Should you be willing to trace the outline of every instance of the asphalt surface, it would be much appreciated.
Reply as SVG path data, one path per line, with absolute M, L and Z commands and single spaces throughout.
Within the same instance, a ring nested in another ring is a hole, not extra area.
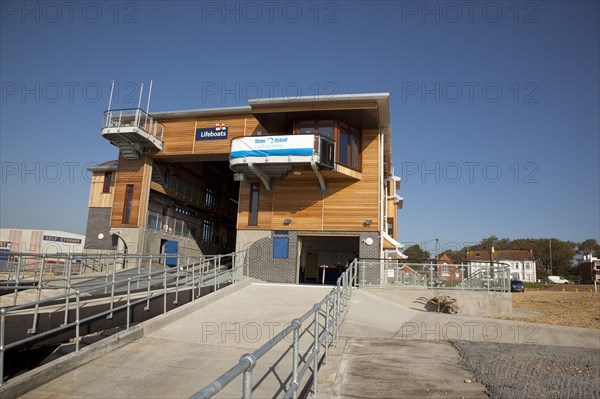
M 600 398 L 600 350 L 591 348 L 551 347 L 539 345 L 480 342 L 456 341 L 452 343 L 460 354 L 462 367 L 473 375 L 475 379 L 486 387 L 489 397 L 493 399 L 534 398 Z

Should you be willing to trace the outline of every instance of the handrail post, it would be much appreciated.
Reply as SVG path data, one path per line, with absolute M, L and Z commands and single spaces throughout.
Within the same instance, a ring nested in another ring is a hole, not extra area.
M 293 394 L 292 398 L 295 399 L 297 398 L 298 376 L 299 354 L 299 329 L 301 325 L 301 321 L 298 319 L 294 319 L 292 323 L 295 327 L 293 331 L 293 342 L 292 351 L 293 349 L 292 358 L 292 378 Z
M 80 347 L 80 291 L 76 289 L 76 324 L 75 351 L 79 353 Z
M 243 394 L 242 399 L 252 399 L 252 372 L 254 367 L 256 363 L 256 358 L 251 354 L 246 354 L 241 357 L 240 361 L 247 359 L 250 363 L 249 367 L 243 372 Z
M 37 291 L 36 296 L 36 302 L 34 316 L 32 326 L 28 331 L 29 334 L 35 334 L 37 331 L 37 324 L 39 312 L 39 303 L 41 296 L 42 283 L 45 265 L 45 255 L 42 255 L 42 261 L 40 267 L 40 275 L 39 275 Z
M 176 282 L 175 297 L 173 303 L 173 304 L 177 304 L 178 302 L 178 295 L 179 281 L 180 263 L 181 255 L 178 255 L 176 261 Z
M 330 298 L 327 298 L 326 303 L 325 319 L 324 332 L 325 336 L 324 347 L 324 363 L 327 364 L 328 362 L 328 357 L 329 335 L 329 320 L 330 302 Z
M 166 272 L 167 274 L 167 269 L 165 268 L 163 272 L 163 314 L 166 314 L 167 310 L 167 277 Z
M 195 301 L 196 298 L 195 293 L 195 283 L 196 285 L 195 276 L 195 270 L 196 266 L 194 265 L 192 265 L 192 287 L 191 292 L 192 296 L 191 300 L 194 301 Z
M 18 255 L 17 267 L 15 280 L 16 286 L 16 287 L 20 285 L 20 273 L 22 262 L 22 255 Z M 15 288 L 14 292 L 13 301 L 13 306 L 16 306 L 17 304 L 18 288 Z
M 130 302 L 131 282 L 131 278 L 128 278 L 127 291 L 127 313 L 126 318 L 127 316 L 126 326 L 126 330 L 129 330 L 130 328 Z
M 317 377 L 318 373 L 319 353 L 320 352 L 319 343 L 319 320 L 320 306 L 315 308 L 314 325 L 314 339 L 313 356 L 314 354 L 313 363 L 313 395 L 316 396 L 317 394 L 317 385 L 318 381 Z
M 4 363 L 5 341 L 5 335 L 6 313 L 6 308 L 0 308 L 0 386 L 4 385 Z
M 71 286 L 71 255 L 69 255 L 68 259 L 68 263 L 66 269 L 63 266 L 63 273 L 65 274 L 66 284 L 65 294 L 66 296 L 65 308 L 64 325 L 68 324 L 68 318 L 69 306 Z
M 112 279 L 111 290 L 111 294 L 110 311 L 111 311 L 107 317 L 108 319 L 112 319 L 113 318 L 114 298 L 115 291 L 116 271 L 116 265 L 117 267 L 116 260 L 116 253 L 115 256 L 115 263 L 113 269 Z

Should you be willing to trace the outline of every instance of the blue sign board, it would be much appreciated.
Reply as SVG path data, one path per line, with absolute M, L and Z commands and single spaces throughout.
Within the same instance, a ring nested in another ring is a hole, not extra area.
M 65 243 L 70 244 L 79 244 L 83 243 L 81 239 L 65 237 L 53 236 L 48 235 L 44 235 L 43 238 L 44 241 L 52 241 Z
M 223 127 L 199 128 L 196 129 L 196 133 L 195 138 L 196 141 L 203 140 L 207 140 L 228 139 L 228 127 L 223 126 Z

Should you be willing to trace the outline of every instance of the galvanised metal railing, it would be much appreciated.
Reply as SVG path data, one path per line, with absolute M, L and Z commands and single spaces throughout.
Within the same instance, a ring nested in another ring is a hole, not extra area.
M 244 354 L 236 365 L 199 391 L 192 395 L 190 399 L 206 399 L 214 396 L 242 374 L 242 399 L 252 399 L 253 387 L 253 370 L 262 357 L 282 342 L 291 334 L 293 343 L 288 344 L 292 352 L 292 362 L 290 366 L 291 378 L 289 385 L 285 389 L 284 399 L 292 398 L 296 399 L 304 378 L 310 370 L 312 374 L 310 380 L 312 384 L 311 389 L 313 395 L 317 395 L 317 376 L 321 359 L 327 365 L 329 347 L 335 345 L 339 336 L 339 327 L 343 315 L 348 305 L 357 276 L 358 269 L 356 259 L 338 279 L 336 285 L 324 299 L 314 305 L 310 310 L 300 317 L 291 321 L 290 325 L 255 351 L 251 353 Z M 313 340 L 303 356 L 299 352 L 302 324 L 312 320 L 306 329 L 312 328 Z M 322 349 L 324 354 L 319 358 Z
M 103 128 L 124 127 L 138 127 L 157 139 L 162 143 L 164 135 L 164 125 L 158 122 L 144 111 L 138 108 L 133 108 L 129 109 L 107 110 L 104 114 Z
M 18 268 L 24 264 L 23 259 L 31 259 L 36 254 L 20 253 L 10 253 L 9 258 L 14 263 L 12 272 L 16 279 L 0 285 L 4 289 L 13 290 L 13 306 L 0 307 L 0 387 L 4 382 L 4 352 L 61 332 L 74 331 L 76 353 L 80 348 L 80 326 L 96 319 L 105 318 L 112 319 L 114 313 L 123 310 L 127 312 L 125 328 L 129 331 L 131 324 L 131 307 L 146 302 L 145 311 L 150 310 L 150 300 L 163 296 L 163 314 L 167 312 L 167 295 L 174 294 L 174 305 L 178 302 L 180 291 L 191 288 L 191 300 L 195 301 L 200 294 L 202 287 L 211 286 L 213 292 L 217 290 L 225 283 L 235 283 L 234 273 L 238 271 L 243 272 L 248 260 L 247 251 L 221 255 L 197 256 L 163 254 L 155 255 L 117 254 L 105 255 L 67 254 L 37 255 L 40 259 L 38 271 L 34 273 L 36 285 L 32 287 L 29 283 L 30 277 L 23 274 Z M 8 320 L 10 315 L 29 311 L 33 315 L 31 328 L 23 332 L 26 337 L 6 343 L 6 333 Z M 64 321 L 60 326 L 46 331 L 38 332 L 38 320 L 45 306 L 55 305 L 64 299 L 63 310 L 54 310 L 64 314 Z M 75 275 L 71 273 L 75 258 L 85 265 L 91 257 L 112 260 L 112 272 Z M 90 296 L 106 294 L 105 300 L 109 308 L 83 318 L 80 317 L 80 310 Z M 46 273 L 45 267 L 50 259 L 56 262 L 63 261 L 67 271 L 61 278 Z M 36 291 L 36 300 L 17 305 L 20 290 L 32 290 Z M 40 298 L 43 292 L 64 292 L 44 299 Z M 75 303 L 75 320 L 70 320 L 71 302 Z M 176 259 L 176 265 L 172 267 L 166 266 L 166 259 Z M 134 265 L 128 269 L 122 269 Z
M 510 291 L 510 265 L 497 262 L 485 264 L 438 264 L 433 262 L 427 263 L 408 263 L 401 260 L 381 259 L 361 259 L 358 264 L 359 272 L 359 281 L 360 287 L 374 286 L 383 287 L 387 286 L 398 287 L 436 289 L 442 288 L 449 289 L 500 291 Z
M 163 215 L 155 211 L 148 211 L 147 216 L 147 222 L 146 227 L 156 232 L 161 231 L 171 234 L 175 236 L 194 238 L 199 243 L 223 247 L 232 247 L 235 243 L 235 236 L 230 232 L 224 235 L 218 234 L 215 231 L 214 224 L 202 225 L 182 219 Z

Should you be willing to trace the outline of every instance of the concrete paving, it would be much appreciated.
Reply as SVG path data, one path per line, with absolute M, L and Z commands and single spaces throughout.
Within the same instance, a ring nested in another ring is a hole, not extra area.
M 176 398 L 188 397 L 218 377 L 237 363 L 242 354 L 252 352 L 289 325 L 290 320 L 301 316 L 330 291 L 332 287 L 252 284 L 205 306 L 200 303 L 190 305 L 198 307 L 184 317 L 168 324 L 138 340 L 82 366 L 22 396 L 24 398 Z M 273 392 L 281 394 L 282 384 L 288 384 L 292 361 L 288 341 L 284 342 L 259 360 L 254 370 L 255 397 L 273 397 Z M 242 383 L 240 378 L 222 391 L 217 397 L 239 397 Z M 299 349 L 302 354 L 313 338 L 310 333 L 304 333 Z
M 590 348 L 600 348 L 600 330 L 567 327 L 467 316 L 431 313 L 421 310 L 421 305 L 413 305 L 408 291 L 400 292 L 395 299 L 393 291 L 382 289 L 356 289 L 340 330 L 340 340 L 336 349 L 330 353 L 330 363 L 324 367 L 319 376 L 319 398 L 410 398 L 414 397 L 425 398 L 487 398 L 486 388 L 461 367 L 459 352 L 451 345 L 450 340 L 529 344 Z M 422 292 L 414 292 L 415 299 L 422 296 Z
M 410 304 L 406 296 L 396 299 L 393 294 L 375 289 L 355 290 L 340 330 L 340 339 L 329 353 L 329 361 L 319 373 L 318 398 L 367 398 L 428 397 L 487 398 L 486 388 L 461 366 L 459 353 L 448 341 L 457 340 L 509 343 L 526 343 L 569 347 L 600 348 L 600 331 L 502 320 L 479 317 L 430 313 Z M 252 352 L 286 327 L 291 320 L 301 316 L 330 291 L 331 287 L 288 285 L 253 284 L 242 288 L 231 287 L 231 293 L 214 300 L 186 305 L 185 315 L 173 321 L 164 320 L 152 328 L 146 328 L 138 340 L 121 347 L 25 394 L 22 398 L 165 398 L 187 398 L 236 364 L 242 354 Z M 289 385 L 291 357 L 287 340 L 258 361 L 253 374 L 254 398 L 281 397 L 283 387 Z M 216 396 L 223 398 L 239 398 L 241 394 L 241 377 Z M 304 353 L 313 337 L 308 331 L 302 335 L 300 352 Z

